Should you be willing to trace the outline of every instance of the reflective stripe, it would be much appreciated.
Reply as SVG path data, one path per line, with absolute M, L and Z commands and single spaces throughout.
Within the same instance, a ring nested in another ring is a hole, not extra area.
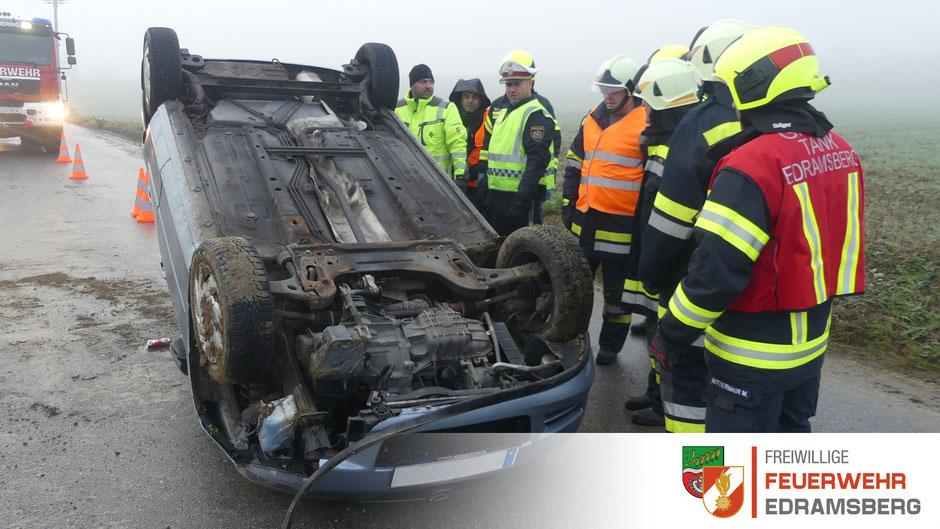
M 632 233 L 624 233 L 601 230 L 595 230 L 595 239 L 597 239 L 622 243 L 630 243 L 632 239 Z
M 648 147 L 648 154 L 650 157 L 654 156 L 658 156 L 664 160 L 666 159 L 668 154 L 669 148 L 667 145 L 657 145 Z
M 731 362 L 758 368 L 771 369 L 785 369 L 799 366 L 811 361 L 825 352 L 828 341 L 830 320 L 823 335 L 817 338 L 801 344 L 775 344 L 738 339 L 721 333 L 710 327 L 706 330 L 706 349 L 717 356 Z
M 437 120 L 443 120 L 444 116 L 447 106 L 446 104 L 442 105 L 438 106 L 437 116 Z
M 739 132 L 742 130 L 741 123 L 738 121 L 734 121 L 721 124 L 703 133 L 704 138 L 709 146 L 713 145 L 718 142 Z
M 792 340 L 792 344 L 803 344 L 806 340 L 808 329 L 808 313 L 804 311 L 790 313 Z
M 660 305 L 657 310 L 657 319 L 661 319 L 666 315 L 668 311 L 668 307 L 666 306 Z
M 660 192 L 656 196 L 654 200 L 654 208 L 658 209 L 671 216 L 681 221 L 693 224 L 699 212 L 699 210 L 688 207 L 672 200 Z
M 668 432 L 677 433 L 705 433 L 705 423 L 697 424 L 684 422 L 671 419 L 668 417 L 664 417 L 665 423 L 665 428 Z
M 691 345 L 693 347 L 704 348 L 705 346 L 705 337 L 704 335 L 700 335 Z
M 562 205 L 565 206 L 569 205 L 570 201 L 568 198 L 563 198 L 562 201 Z
M 658 297 L 652 299 L 643 294 L 637 292 L 625 290 L 622 296 L 621 301 L 626 304 L 642 307 L 652 311 L 658 311 Z
M 665 234 L 681 240 L 688 240 L 691 236 L 693 229 L 691 226 L 685 226 L 660 215 L 655 209 L 649 218 L 648 225 L 660 231 Z
M 745 217 L 725 206 L 711 201 L 706 201 L 701 214 L 696 221 L 695 226 L 715 234 L 747 255 L 752 261 L 756 261 L 761 251 L 769 238 L 767 234 Z
M 664 166 L 661 162 L 651 159 L 646 163 L 644 170 L 656 175 L 661 176 L 664 168 Z
M 432 157 L 437 163 L 445 162 L 449 161 L 451 158 L 451 154 L 442 154 L 444 155 L 440 155 L 432 156 Z
M 574 159 L 569 157 L 568 159 L 567 157 L 567 166 L 570 167 L 577 169 L 580 171 L 582 169 L 583 165 L 582 161 Z
M 628 255 L 630 252 L 630 246 L 626 245 L 611 243 L 600 241 L 595 241 L 593 247 L 595 251 L 624 255 Z
M 836 294 L 846 294 L 855 292 L 855 287 L 859 255 L 861 249 L 860 238 L 859 193 L 859 187 L 858 172 L 848 174 L 848 204 L 846 230 L 838 276 Z
M 495 161 L 511 163 L 518 163 L 525 164 L 527 160 L 527 157 L 514 154 L 502 154 L 492 153 L 488 155 L 488 160 Z
M 487 174 L 491 176 L 495 176 L 517 178 L 522 178 L 524 171 L 520 170 L 513 170 L 496 168 L 494 169 L 491 168 L 487 170 Z
M 664 400 L 662 402 L 665 413 L 674 417 L 684 419 L 695 421 L 705 421 L 705 416 L 706 408 L 680 404 Z
M 595 159 L 605 161 L 626 167 L 637 168 L 641 167 L 643 163 L 642 159 L 630 157 L 599 150 L 585 153 L 584 161 L 589 161 Z
M 669 312 L 686 325 L 699 329 L 704 329 L 713 323 L 721 314 L 721 312 L 710 311 L 700 307 L 691 302 L 685 294 L 681 282 L 669 302 Z
M 573 223 L 572 223 L 571 227 L 571 231 L 576 235 L 580 236 L 582 229 L 580 225 Z
M 453 166 L 455 173 L 457 172 L 466 171 L 467 167 L 467 166 L 466 162 L 457 162 L 453 164 Z
M 630 181 L 626 180 L 619 180 L 610 178 L 595 176 L 588 176 L 583 178 L 582 176 L 581 185 L 592 186 L 614 189 L 629 191 L 639 191 L 641 187 L 641 182 Z
M 821 239 L 818 226 L 815 219 L 815 214 L 810 196 L 807 182 L 803 182 L 792 187 L 800 202 L 803 221 L 803 231 L 811 253 L 811 265 L 814 275 L 814 287 L 817 303 L 822 303 L 828 299 L 822 258 Z

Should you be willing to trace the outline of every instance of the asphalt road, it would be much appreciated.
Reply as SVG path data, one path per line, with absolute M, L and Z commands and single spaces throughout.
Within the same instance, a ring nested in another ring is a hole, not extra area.
M 176 335 L 172 312 L 161 271 L 153 224 L 137 224 L 131 217 L 138 170 L 142 163 L 138 146 L 76 127 L 66 128 L 70 147 L 81 144 L 88 180 L 68 180 L 72 165 L 56 164 L 51 156 L 0 139 L 0 470 L 0 526 L 13 528 L 56 527 L 276 527 L 291 498 L 256 486 L 241 477 L 198 426 L 186 380 L 171 361 L 167 350 L 147 351 L 146 339 Z M 536 511 L 559 526 L 567 522 L 565 504 L 551 496 L 551 483 L 537 485 L 516 476 L 442 502 L 400 505 L 355 505 L 307 501 L 294 527 L 503 527 L 538 526 L 531 514 Z M 828 354 L 815 430 L 827 432 L 940 432 L 940 392 L 936 386 L 867 367 L 835 351 Z M 622 406 L 623 398 L 643 388 L 648 363 L 640 339 L 631 337 L 616 366 L 599 367 L 582 430 L 593 432 L 653 432 L 657 429 L 634 427 Z M 518 500 L 521 487 L 544 499 L 535 505 Z M 599 310 L 595 310 L 593 332 L 597 332 Z

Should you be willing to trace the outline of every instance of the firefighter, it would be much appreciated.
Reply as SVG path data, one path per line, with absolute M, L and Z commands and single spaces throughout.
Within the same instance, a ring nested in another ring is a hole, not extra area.
M 634 244 L 640 248 L 640 256 L 647 251 L 641 237 L 652 207 L 664 166 L 670 150 L 669 141 L 676 127 L 685 114 L 699 102 L 699 77 L 695 69 L 686 61 L 668 57 L 655 60 L 641 69 L 638 75 L 635 96 L 642 100 L 648 111 L 648 124 L 641 137 L 641 146 L 644 152 L 644 173 L 636 223 L 634 229 Z M 647 394 L 641 397 L 628 399 L 625 407 L 636 410 L 631 419 L 633 423 L 649 426 L 666 426 L 667 431 L 685 431 L 675 428 L 674 421 L 679 417 L 684 417 L 683 408 L 674 401 L 672 373 L 657 374 L 651 348 L 650 349 L 651 370 L 648 376 Z M 650 317 L 655 331 L 655 314 L 658 298 L 628 280 L 624 290 L 624 303 L 643 303 L 654 312 Z M 700 425 L 704 430 L 704 421 Z
M 691 235 L 693 220 L 704 203 L 708 186 L 715 164 L 706 157 L 706 149 L 742 130 L 733 108 L 730 91 L 722 84 L 711 81 L 715 61 L 730 43 L 752 28 L 744 21 L 728 19 L 719 21 L 699 31 L 692 41 L 689 63 L 703 80 L 701 91 L 705 101 L 690 111 L 677 126 L 670 140 L 669 149 L 673 154 L 664 165 L 663 174 L 649 220 L 642 236 L 643 248 L 640 254 L 639 276 L 648 290 L 659 293 L 659 316 L 663 316 L 677 284 L 687 271 L 689 259 L 696 245 Z M 700 396 L 705 389 L 706 367 L 704 357 L 704 338 L 690 345 L 689 353 L 676 362 L 669 376 L 668 406 L 671 410 L 666 419 L 667 430 L 674 432 L 702 432 L 705 420 L 705 402 Z M 627 408 L 641 407 L 644 397 L 628 398 Z M 654 405 L 652 411 L 659 411 L 662 407 Z M 652 412 L 643 412 L 643 419 Z
M 632 59 L 619 55 L 602 63 L 591 89 L 603 93 L 603 101 L 584 118 L 567 154 L 562 209 L 563 222 L 578 238 L 594 273 L 600 265 L 603 269 L 604 309 L 596 362 L 601 365 L 614 364 L 626 338 L 635 306 L 623 304 L 623 287 L 627 276 L 634 219 L 643 173 L 643 158 L 638 139 L 646 124 L 646 111 L 638 100 L 633 97 L 634 79 L 639 67 Z
M 832 124 L 808 102 L 830 82 L 819 74 L 818 59 L 810 43 L 798 32 L 777 28 L 751 30 L 729 46 L 716 62 L 714 75 L 729 88 L 744 130 L 711 151 L 710 156 L 726 155 L 717 163 L 703 208 L 695 220 L 694 233 L 701 240 L 690 260 L 688 272 L 674 292 L 654 338 L 654 352 L 663 369 L 670 369 L 674 359 L 693 353 L 687 349 L 704 331 L 707 367 L 706 432 L 810 432 L 809 418 L 815 414 L 822 365 L 829 335 L 832 298 L 864 292 L 863 175 L 858 156 L 847 142 L 831 131 Z
M 491 109 L 495 116 L 492 132 L 486 142 L 481 158 L 487 160 L 487 217 L 490 223 L 499 234 L 504 236 L 521 227 L 535 223 L 540 219 L 541 207 L 540 185 L 546 175 L 554 156 L 553 139 L 556 123 L 552 114 L 533 93 L 533 80 L 537 70 L 532 56 L 521 50 L 513 50 L 505 56 L 499 67 L 500 83 L 505 85 L 505 95 L 509 106 L 494 112 L 495 104 Z
M 398 101 L 395 112 L 416 137 L 442 169 L 446 175 L 456 180 L 464 180 L 466 170 L 466 134 L 457 107 L 453 104 L 434 95 L 434 79 L 430 68 L 422 63 L 412 68 L 409 74 L 410 89 L 406 97 Z
M 482 168 L 480 164 L 480 153 L 485 133 L 483 122 L 485 121 L 490 101 L 479 78 L 467 80 L 459 79 L 449 97 L 450 101 L 456 105 L 466 132 L 466 137 L 467 170 L 465 179 L 457 180 L 457 184 L 475 204 L 479 177 Z

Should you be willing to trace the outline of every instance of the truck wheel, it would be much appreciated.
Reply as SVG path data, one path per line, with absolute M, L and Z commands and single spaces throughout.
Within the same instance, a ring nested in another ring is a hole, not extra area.
M 47 133 L 42 143 L 43 148 L 47 154 L 58 156 L 61 138 L 63 132 L 63 128 L 57 128 L 50 132 Z
M 520 284 L 517 288 L 522 298 L 531 302 L 528 307 L 505 315 L 508 325 L 519 335 L 535 335 L 546 341 L 563 342 L 573 339 L 587 330 L 593 306 L 593 284 L 591 272 L 587 260 L 576 239 L 564 229 L 547 225 L 522 227 L 508 236 L 498 252 L 496 264 L 497 268 L 507 268 L 534 262 L 542 263 L 546 271 L 538 281 Z
M 162 103 L 179 97 L 182 91 L 182 71 L 180 49 L 177 35 L 173 29 L 161 27 L 151 27 L 145 32 L 141 70 L 142 103 L 145 126 Z
M 255 249 L 245 238 L 230 237 L 207 240 L 195 251 L 190 269 L 190 315 L 200 364 L 215 381 L 221 384 L 234 384 L 256 380 L 264 375 L 270 365 L 275 349 L 274 315 L 273 301 L 263 262 Z
M 392 49 L 387 45 L 379 43 L 367 43 L 362 45 L 355 55 L 355 60 L 368 66 L 370 74 L 367 80 L 367 88 L 370 101 L 377 108 L 386 108 L 394 110 L 397 104 L 399 81 L 399 72 L 397 59 Z

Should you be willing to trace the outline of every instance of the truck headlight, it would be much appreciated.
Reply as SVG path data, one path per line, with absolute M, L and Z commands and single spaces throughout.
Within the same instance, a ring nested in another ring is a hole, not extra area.
M 61 102 L 57 102 L 53 103 L 50 103 L 46 108 L 44 113 L 47 120 L 57 121 L 61 121 L 65 119 L 66 115 L 66 110 L 64 104 Z

